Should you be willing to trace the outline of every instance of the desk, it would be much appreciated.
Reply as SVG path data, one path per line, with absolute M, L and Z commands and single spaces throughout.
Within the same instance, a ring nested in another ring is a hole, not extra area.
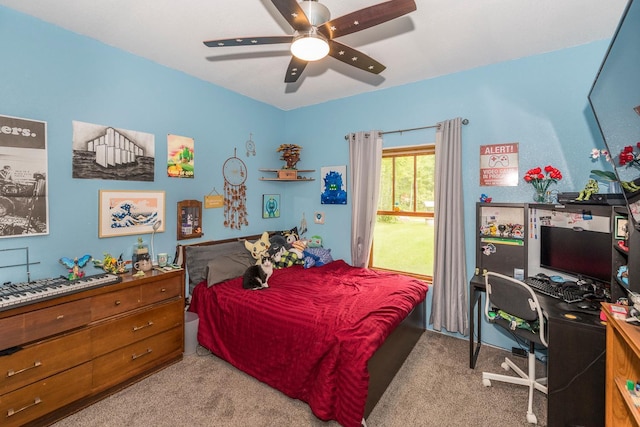
M 574 425 L 599 427 L 604 425 L 605 387 L 605 327 L 596 316 L 574 311 L 575 307 L 550 297 L 536 293 L 548 318 L 548 355 L 547 359 L 548 395 L 548 427 Z M 483 311 L 482 295 L 485 291 L 484 276 L 474 276 L 470 282 L 470 362 L 470 368 L 474 369 L 481 346 L 481 335 Z M 568 319 L 565 315 L 569 311 L 577 319 Z M 477 341 L 474 339 L 477 323 Z

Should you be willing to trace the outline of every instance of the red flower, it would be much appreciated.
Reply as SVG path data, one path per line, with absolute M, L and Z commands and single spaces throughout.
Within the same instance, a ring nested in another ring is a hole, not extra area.
M 526 174 L 523 178 L 527 183 L 531 183 L 538 192 L 546 193 L 547 190 L 551 183 L 554 183 L 562 179 L 562 175 L 561 171 L 550 165 L 544 166 L 544 174 L 542 168 L 538 167 L 528 170 Z
M 633 146 L 630 145 L 623 148 L 618 156 L 618 161 L 619 165 L 623 166 L 627 165 L 627 166 L 631 165 L 640 166 L 640 154 L 635 154 Z M 640 149 L 640 142 L 636 142 L 636 147 Z

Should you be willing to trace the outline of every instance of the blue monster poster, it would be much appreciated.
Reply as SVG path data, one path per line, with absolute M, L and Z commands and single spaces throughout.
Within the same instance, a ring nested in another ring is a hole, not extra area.
M 321 167 L 321 174 L 322 182 L 321 185 L 321 204 L 347 204 L 346 177 L 346 165 L 341 166 Z

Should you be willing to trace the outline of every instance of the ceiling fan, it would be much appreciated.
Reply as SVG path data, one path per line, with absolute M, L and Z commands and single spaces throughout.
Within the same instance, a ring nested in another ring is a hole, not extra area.
M 220 47 L 290 43 L 292 56 L 285 77 L 285 83 L 292 83 L 296 82 L 308 63 L 321 59 L 328 55 L 350 65 L 374 74 L 382 72 L 386 67 L 372 58 L 357 50 L 336 41 L 335 38 L 357 32 L 391 20 L 416 10 L 415 0 L 391 0 L 353 12 L 331 20 L 328 8 L 316 0 L 270 0 L 295 31 L 292 36 L 249 37 L 224 39 L 205 41 L 204 44 L 209 47 Z

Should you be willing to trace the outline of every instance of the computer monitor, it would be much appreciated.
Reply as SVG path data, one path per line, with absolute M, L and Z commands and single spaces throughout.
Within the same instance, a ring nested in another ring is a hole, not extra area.
M 580 279 L 591 279 L 601 283 L 610 283 L 612 274 L 612 242 L 610 233 L 601 232 L 570 228 L 550 226 L 541 226 L 540 233 L 540 266 L 559 273 L 565 273 Z

